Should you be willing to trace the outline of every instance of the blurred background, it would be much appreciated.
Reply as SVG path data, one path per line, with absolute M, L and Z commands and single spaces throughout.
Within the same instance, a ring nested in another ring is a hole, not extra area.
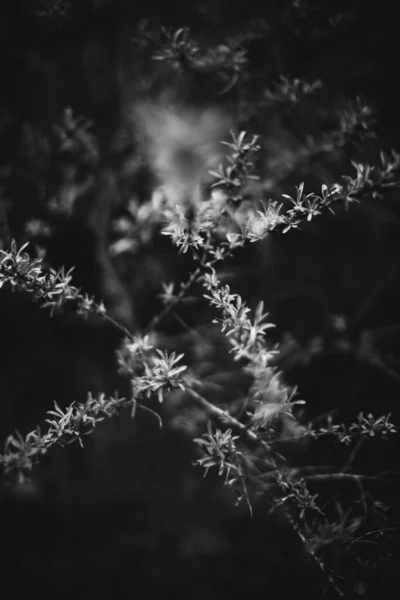
M 190 257 L 178 253 L 146 215 L 158 186 L 165 183 L 173 196 L 211 183 L 206 171 L 224 159 L 220 140 L 228 139 L 230 127 L 261 136 L 256 166 L 261 179 L 248 193 L 249 198 L 278 199 L 304 181 L 308 193 L 356 173 L 351 161 L 377 163 L 381 153 L 399 149 L 399 92 L 396 84 L 397 22 L 391 8 L 378 3 L 303 0 L 258 2 L 239 0 L 169 1 L 85 0 L 3 1 L 0 11 L 0 248 L 8 249 L 11 239 L 30 242 L 30 249 L 52 266 L 74 267 L 74 284 L 103 301 L 112 317 L 135 333 L 143 330 L 161 307 L 162 283 L 184 281 L 193 267 Z M 69 598 L 72 593 L 95 599 L 120 595 L 154 599 L 170 593 L 186 599 L 224 599 L 248 594 L 321 596 L 322 582 L 287 522 L 277 514 L 270 516 L 265 500 L 254 506 L 253 520 L 245 507 L 236 507 L 229 491 L 211 474 L 206 480 L 193 462 L 199 457 L 192 439 L 203 432 L 208 417 L 178 393 L 160 408 L 163 430 L 152 416 L 140 410 L 133 421 L 127 413 L 103 423 L 82 448 L 53 450 L 36 471 L 31 484 L 14 488 L 3 483 L 0 496 L 1 598 L 22 598 L 33 591 L 47 597 Z M 278 363 L 289 385 L 297 385 L 309 419 L 332 411 L 339 419 L 352 418 L 361 410 L 399 417 L 400 365 L 399 283 L 400 229 L 397 188 L 377 197 L 372 193 L 347 211 L 342 206 L 283 236 L 276 233 L 236 254 L 219 274 L 252 308 L 262 299 L 276 327 L 270 341 L 281 344 Z M 129 394 L 129 384 L 119 372 L 115 353 L 123 337 L 105 322 L 84 321 L 70 309 L 52 317 L 24 294 L 0 290 L 0 443 L 16 429 L 26 433 L 42 422 L 55 399 L 61 406 L 86 399 L 88 391 Z M 219 384 L 214 401 L 223 408 L 240 403 L 250 384 L 231 361 L 224 339 L 210 324 L 211 313 L 195 289 L 178 310 L 179 321 L 170 316 L 158 325 L 160 338 L 168 349 L 186 353 L 185 359 L 197 373 Z M 360 576 L 348 597 L 385 591 L 387 599 L 397 593 L 398 542 L 393 537 L 386 567 L 367 585 Z M 162 53 L 174 32 L 185 27 L 206 56 L 196 69 L 185 69 Z M 397 468 L 397 444 L 362 454 L 363 464 Z M 392 528 L 398 527 L 397 492 L 393 484 L 383 491 Z M 315 462 L 315 447 L 308 453 Z

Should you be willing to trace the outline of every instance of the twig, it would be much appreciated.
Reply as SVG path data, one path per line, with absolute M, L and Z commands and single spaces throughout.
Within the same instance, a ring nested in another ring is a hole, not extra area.
M 234 430 L 240 434 L 252 447 L 262 447 L 269 451 L 269 445 L 258 437 L 254 432 L 250 430 L 241 422 L 224 410 L 214 405 L 191 387 L 187 387 L 186 390 L 196 401 L 199 404 L 207 411 L 207 413 L 223 423 L 230 426 Z M 276 468 L 276 463 L 270 462 L 271 467 Z
M 120 331 L 125 334 L 125 335 L 129 340 L 133 340 L 133 335 L 131 331 L 127 328 L 111 317 L 106 313 L 101 312 L 101 315 L 103 319 L 109 322 L 116 328 Z
M 331 574 L 327 571 L 324 565 L 310 546 L 305 537 L 302 533 L 295 521 L 293 520 L 289 514 L 287 514 L 287 518 L 293 530 L 302 543 L 304 549 L 309 557 L 312 561 L 319 572 L 324 578 L 327 581 L 330 588 L 332 590 L 336 597 L 340 598 L 344 597 L 344 593 L 340 590 Z
M 375 354 L 368 359 L 369 364 L 374 367 L 380 370 L 393 379 L 398 383 L 400 383 L 400 374 L 395 371 L 386 364 L 379 356 Z
M 151 331 L 156 328 L 169 312 L 171 311 L 172 307 L 179 303 L 184 297 L 191 286 L 201 274 L 201 265 L 193 271 L 184 285 L 182 285 L 178 295 L 174 298 L 173 302 L 166 304 L 162 310 L 152 318 L 145 329 L 145 334 Z
M 365 438 L 361 437 L 356 444 L 346 462 L 342 468 L 341 471 L 342 474 L 345 474 L 348 470 L 353 462 L 356 456 L 359 451 L 365 440 Z

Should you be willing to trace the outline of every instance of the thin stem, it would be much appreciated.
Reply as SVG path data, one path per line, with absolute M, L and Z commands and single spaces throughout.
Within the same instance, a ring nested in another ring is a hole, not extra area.
M 209 256 L 210 242 L 208 240 L 203 250 L 201 257 L 195 256 L 194 257 L 199 263 L 198 267 L 191 273 L 186 283 L 182 285 L 180 291 L 173 299 L 173 300 L 164 306 L 163 310 L 152 318 L 145 329 L 145 334 L 155 329 L 165 317 L 186 295 L 191 286 L 202 276 L 203 269 L 206 267 L 211 268 L 218 262 L 220 262 L 221 258 L 216 258 L 209 260 Z M 230 256 L 232 252 L 228 251 L 224 256 L 225 259 Z
M 348 470 L 353 462 L 357 454 L 365 441 L 365 437 L 361 437 L 353 449 L 349 457 L 343 467 L 341 471 L 342 474 L 345 474 Z
M 203 407 L 210 416 L 215 418 L 226 425 L 230 426 L 234 430 L 240 434 L 252 447 L 263 447 L 266 452 L 270 450 L 269 445 L 258 437 L 254 432 L 249 429 L 242 423 L 232 416 L 227 412 L 211 403 L 205 398 L 191 387 L 187 387 L 186 391 L 195 399 L 197 403 Z M 276 469 L 277 467 L 274 461 L 264 459 L 265 464 L 272 468 Z
M 293 530 L 301 542 L 303 547 L 307 554 L 321 574 L 328 583 L 329 586 L 334 593 L 336 597 L 344 598 L 344 594 L 337 585 L 332 576 L 326 569 L 324 565 L 318 557 L 315 552 L 310 546 L 297 524 L 288 513 L 287 518 Z
M 145 329 L 145 334 L 155 329 L 165 317 L 171 310 L 175 306 L 184 298 L 187 292 L 191 286 L 197 279 L 201 274 L 201 268 L 199 265 L 196 270 L 192 272 L 185 284 L 181 287 L 180 291 L 176 297 L 172 301 L 165 305 L 161 312 L 154 316 L 150 321 Z
M 101 315 L 103 319 L 109 322 L 116 328 L 123 333 L 124 333 L 127 338 L 132 341 L 133 339 L 133 334 L 124 326 L 119 323 L 107 314 L 102 312 Z

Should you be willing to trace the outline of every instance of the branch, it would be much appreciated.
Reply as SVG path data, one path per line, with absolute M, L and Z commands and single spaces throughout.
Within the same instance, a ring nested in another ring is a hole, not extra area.
M 227 425 L 240 434 L 242 438 L 246 440 L 251 447 L 262 447 L 266 450 L 270 450 L 269 445 L 258 437 L 254 432 L 249 429 L 242 423 L 232 416 L 227 412 L 211 403 L 205 398 L 191 387 L 187 387 L 186 391 L 195 399 L 197 403 L 203 407 L 210 416 L 215 418 L 224 424 Z M 271 462 L 269 466 L 276 468 L 276 464 Z

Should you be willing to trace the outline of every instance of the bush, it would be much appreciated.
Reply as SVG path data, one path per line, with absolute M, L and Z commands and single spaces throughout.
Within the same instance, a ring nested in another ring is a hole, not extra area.
M 239 29 L 227 21 L 227 41 L 217 41 L 208 31 L 156 27 L 148 21 L 135 21 L 134 58 L 130 57 L 123 27 L 120 54 L 114 49 L 109 69 L 97 76 L 99 39 L 95 35 L 86 51 L 92 84 L 85 89 L 88 121 L 69 107 L 45 120 L 42 115 L 24 125 L 3 181 L 10 199 L 2 202 L 4 228 L 0 262 L 0 288 L 7 314 L 20 314 L 32 299 L 27 327 L 46 336 L 40 354 L 24 391 L 15 392 L 4 367 L 4 423 L 28 432 L 7 435 L 0 460 L 6 511 L 12 506 L 20 520 L 20 502 L 29 495 L 30 505 L 49 510 L 61 533 L 53 539 L 61 564 L 52 565 L 49 576 L 55 585 L 74 572 L 78 542 L 68 537 L 68 523 L 77 536 L 83 521 L 92 538 L 87 551 L 96 561 L 95 522 L 131 499 L 141 516 L 151 491 L 162 498 L 152 508 L 153 522 L 141 533 L 139 516 L 129 528 L 129 509 L 123 508 L 135 561 L 144 547 L 150 556 L 160 538 L 153 531 L 168 526 L 164 543 L 193 574 L 172 589 L 180 592 L 202 578 L 216 554 L 222 569 L 238 564 L 247 588 L 258 593 L 267 586 L 286 594 L 285 572 L 293 567 L 294 579 L 308 594 L 330 597 L 384 594 L 393 598 L 398 588 L 397 432 L 399 411 L 393 399 L 400 379 L 396 340 L 398 251 L 396 193 L 399 183 L 400 154 L 388 147 L 376 126 L 378 115 L 361 93 L 349 101 L 317 72 L 306 78 L 294 57 L 300 44 L 315 51 L 355 22 L 355 13 L 325 12 L 297 2 L 283 10 L 271 9 L 270 21 L 258 17 Z M 284 546 L 271 533 L 264 551 L 270 566 L 266 580 L 257 562 L 247 571 L 237 545 L 249 545 L 258 527 L 274 524 Z M 121 577 L 123 593 L 160 594 L 156 584 L 144 593 L 145 583 L 130 582 L 122 565 L 110 564 L 110 578 Z M 235 593 L 234 579 L 212 572 L 212 583 L 197 593 L 210 596 Z M 230 502 L 238 507 L 234 531 L 215 524 Z M 160 475 L 147 449 L 141 464 L 130 455 L 143 444 L 168 465 Z M 284 75 L 258 62 L 271 46 Z M 105 594 L 105 580 L 92 589 L 83 574 L 73 575 L 72 582 L 83 580 L 86 593 Z M 174 576 L 172 563 L 155 569 L 167 587 Z M 24 339 L 25 326 L 6 335 L 5 355 L 15 336 Z M 200 506 L 204 492 L 207 504 L 194 517 L 178 514 Z M 211 487 L 195 474 L 186 467 L 191 463 L 202 469 Z M 16 344 L 11 354 L 20 363 L 24 344 Z M 114 93 L 99 93 L 98 83 L 114 85 Z M 8 115 L 5 131 L 15 131 L 15 115 Z M 63 379 L 61 391 L 52 408 L 47 405 Z M 125 480 L 134 464 L 137 484 Z M 110 106 L 113 110 L 112 124 L 102 123 Z M 111 536 L 122 527 L 113 514 Z M 132 87 L 128 83 L 130 69 L 139 73 Z M 45 371 L 64 362 L 56 377 Z M 65 446 L 85 446 L 85 451 L 67 452 Z M 29 523 L 25 520 L 20 529 L 30 539 Z M 50 103 L 54 107 L 69 94 L 62 93 Z M 224 489 L 219 492 L 213 472 L 221 478 Z M 290 48 L 285 35 L 296 32 Z M 6 408 L 16 401 L 24 411 Z M 141 426 L 128 425 L 128 414 Z M 165 490 L 182 485 L 180 494 Z M 240 542 L 241 526 L 249 533 Z M 276 40 L 278 26 L 282 28 L 282 40 Z M 279 546 L 284 557 L 272 557 Z M 32 189 L 32 203 L 24 197 Z M 74 285 L 74 263 L 79 286 Z

